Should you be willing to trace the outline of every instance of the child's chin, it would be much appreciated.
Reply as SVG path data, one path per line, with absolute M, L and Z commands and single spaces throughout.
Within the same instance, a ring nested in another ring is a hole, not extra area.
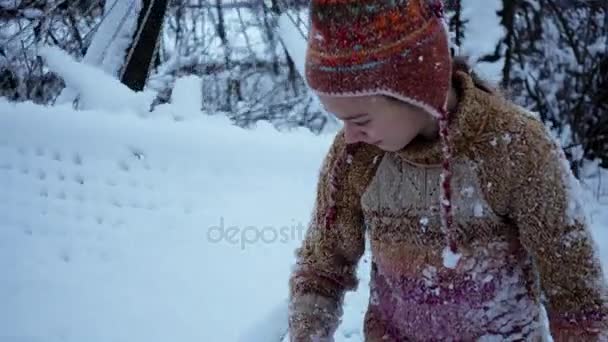
M 389 144 L 384 141 L 380 141 L 379 143 L 370 144 L 386 152 L 396 152 L 404 148 L 395 144 Z
M 379 148 L 384 151 L 389 152 L 396 152 L 400 150 L 400 148 L 398 147 L 387 145 L 382 144 L 378 145 L 375 145 Z

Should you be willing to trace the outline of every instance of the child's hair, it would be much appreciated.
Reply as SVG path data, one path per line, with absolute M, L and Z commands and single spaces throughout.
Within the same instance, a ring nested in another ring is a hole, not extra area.
M 500 87 L 492 84 L 488 81 L 480 77 L 476 71 L 474 70 L 470 61 L 469 56 L 463 55 L 456 55 L 452 57 L 452 72 L 454 73 L 460 71 L 466 72 L 471 78 L 476 87 L 491 94 L 502 96 L 504 93 Z

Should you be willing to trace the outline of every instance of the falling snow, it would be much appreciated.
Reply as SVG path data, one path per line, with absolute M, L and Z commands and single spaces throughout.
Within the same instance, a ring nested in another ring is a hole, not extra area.
M 482 204 L 478 202 L 474 206 L 474 216 L 478 218 L 483 217 L 484 215 L 484 210 Z

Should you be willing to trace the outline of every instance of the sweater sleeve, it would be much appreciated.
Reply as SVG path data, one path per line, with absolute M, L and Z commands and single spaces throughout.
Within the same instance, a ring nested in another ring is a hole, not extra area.
M 336 137 L 322 165 L 317 187 L 317 193 L 312 216 L 302 245 L 295 251 L 296 260 L 289 282 L 289 332 L 291 341 L 332 341 L 342 315 L 342 302 L 346 291 L 356 289 L 358 282 L 356 275 L 356 267 L 364 251 L 364 240 L 365 232 L 360 200 L 360 195 L 374 171 L 374 156 L 379 155 L 372 151 L 369 145 L 361 146 L 349 157 L 347 153 L 342 131 Z M 332 220 L 326 225 L 327 213 L 333 211 L 332 207 L 336 208 Z
M 601 267 L 596 248 L 578 191 L 579 183 L 573 175 L 561 149 L 549 136 L 540 122 L 530 119 L 525 130 L 510 151 L 512 164 L 516 170 L 513 179 L 511 215 L 518 227 L 522 244 L 532 256 L 539 272 L 541 288 L 545 297 L 551 332 L 555 341 L 605 341 L 608 330 L 608 301 L 606 281 Z

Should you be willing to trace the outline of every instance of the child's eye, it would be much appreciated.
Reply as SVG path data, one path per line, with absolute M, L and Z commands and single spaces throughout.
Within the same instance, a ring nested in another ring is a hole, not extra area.
M 368 124 L 371 120 L 367 120 L 365 121 L 359 122 L 355 122 L 353 123 L 357 126 L 364 126 Z

